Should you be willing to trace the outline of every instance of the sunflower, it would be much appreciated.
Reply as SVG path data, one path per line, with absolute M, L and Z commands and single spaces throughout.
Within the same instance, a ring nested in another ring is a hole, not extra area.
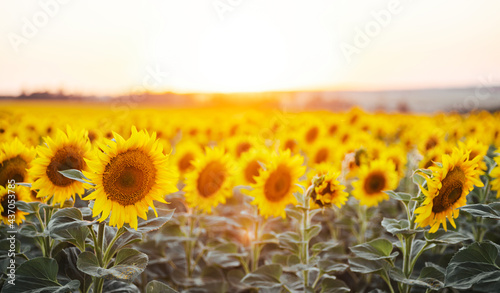
M 174 163 L 179 173 L 182 175 L 194 169 L 193 163 L 197 158 L 203 155 L 203 151 L 200 145 L 190 140 L 182 141 L 178 143 L 175 147 L 175 152 L 172 156 Z
M 265 148 L 257 148 L 249 151 L 245 153 L 241 156 L 239 164 L 238 179 L 238 184 L 250 186 L 249 185 L 256 183 L 255 177 L 263 170 L 262 166 L 268 163 L 271 159 L 271 155 L 269 151 Z
M 42 198 L 49 199 L 53 197 L 53 203 L 58 203 L 62 206 L 65 200 L 73 197 L 77 194 L 81 195 L 84 193 L 86 185 L 81 182 L 67 178 L 58 172 L 70 169 L 76 169 L 82 171 L 87 171 L 88 167 L 84 160 L 91 158 L 91 146 L 85 130 L 78 131 L 74 131 L 68 126 L 66 133 L 58 130 L 55 140 L 49 137 L 44 138 L 46 145 L 37 147 L 38 158 L 33 161 L 32 166 L 28 171 L 33 180 L 32 189 L 38 190 L 37 197 Z
M 30 182 L 30 180 L 27 169 L 29 168 L 31 163 L 36 155 L 35 149 L 31 147 L 27 147 L 16 138 L 10 143 L 2 143 L 0 146 L 0 186 L 7 186 L 9 180 L 13 179 L 16 183 L 25 182 Z
M 473 189 L 474 185 L 481 187 L 483 184 L 479 178 L 480 170 L 476 168 L 481 157 L 477 156 L 471 160 L 469 158 L 469 151 L 454 149 L 452 155 L 442 155 L 442 164 L 436 165 L 429 168 L 432 172 L 432 177 L 426 177 L 427 188 L 421 187 L 421 191 L 426 196 L 421 206 L 414 211 L 417 216 L 415 222 L 421 227 L 431 226 L 430 233 L 436 232 L 442 223 L 444 229 L 447 230 L 447 226 L 446 219 L 448 219 L 453 227 L 456 227 L 454 220 L 459 214 L 458 208 L 466 204 L 466 195 Z
M 265 217 L 276 216 L 286 217 L 285 208 L 288 204 L 295 204 L 296 200 L 293 193 L 301 189 L 297 184 L 300 177 L 304 174 L 306 167 L 302 166 L 303 162 L 303 157 L 299 155 L 292 156 L 289 150 L 278 154 L 273 154 L 270 162 L 266 165 L 266 169 L 260 172 L 258 177 L 255 177 L 256 184 L 252 184 L 253 190 L 249 193 L 254 199 L 251 203 L 258 206 L 260 214 Z
M 12 193 L 12 189 L 8 189 L 3 186 L 0 186 L 0 206 L 1 218 L 4 224 L 8 225 L 14 222 L 19 225 L 25 220 L 25 216 L 29 214 L 17 209 L 16 205 L 14 208 L 15 213 L 12 213 L 12 209 L 9 209 L 9 204 L 14 198 L 14 203 L 21 200 L 23 201 L 30 202 L 29 195 L 27 198 L 27 193 L 22 191 L 18 186 L 15 187 Z M 9 190 L 11 191 L 9 194 Z
M 395 170 L 396 170 L 400 179 L 404 177 L 405 173 L 405 170 L 407 162 L 407 154 L 403 148 L 397 145 L 392 146 L 388 147 L 383 151 L 382 152 L 382 157 L 386 160 L 392 161 L 393 162 L 395 166 Z
M 339 182 L 338 178 L 341 172 L 328 172 L 327 174 L 320 177 L 319 181 L 315 182 L 315 186 L 313 196 L 315 203 L 322 207 L 326 206 L 330 206 L 334 205 L 340 208 L 346 202 L 348 197 L 348 193 L 344 191 L 346 187 Z
M 485 144 L 481 142 L 475 138 L 470 138 L 465 140 L 465 142 L 460 142 L 460 148 L 470 151 L 469 158 L 471 160 L 475 159 L 479 155 L 480 159 L 478 162 L 478 168 L 484 172 L 487 168 L 486 162 L 482 159 L 486 156 L 488 149 L 488 145 Z
M 225 203 L 227 198 L 232 195 L 232 177 L 234 169 L 233 163 L 229 154 L 225 154 L 223 148 L 206 148 L 205 155 L 196 159 L 193 163 L 194 169 L 186 174 L 186 185 L 184 189 L 186 202 L 190 207 L 199 209 L 204 211 L 210 213 L 213 207 L 215 207 L 220 203 Z
M 493 158 L 496 163 L 496 166 L 492 169 L 490 173 L 490 177 L 493 179 L 490 183 L 491 185 L 491 189 L 497 191 L 497 193 L 496 197 L 499 198 L 500 196 L 500 156 L 497 156 Z
M 395 169 L 395 165 L 392 161 L 380 160 L 375 160 L 365 165 L 361 165 L 358 175 L 359 179 L 352 184 L 354 188 L 352 193 L 355 198 L 359 200 L 361 205 L 365 205 L 369 207 L 378 205 L 381 201 L 389 199 L 389 196 L 382 191 L 392 190 L 398 187 L 398 175 Z

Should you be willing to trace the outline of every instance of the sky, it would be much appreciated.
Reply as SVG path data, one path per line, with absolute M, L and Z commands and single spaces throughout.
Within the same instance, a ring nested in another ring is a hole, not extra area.
M 191 93 L 198 92 L 240 92 L 326 90 L 382 90 L 476 86 L 483 77 L 500 81 L 500 0 L 469 1 L 413 0 L 189 0 L 138 1 L 118 0 L 99 1 L 55 0 L 27 1 L 1 0 L 0 5 L 0 95 L 16 95 L 22 92 L 48 91 L 90 95 L 120 95 L 138 91 Z

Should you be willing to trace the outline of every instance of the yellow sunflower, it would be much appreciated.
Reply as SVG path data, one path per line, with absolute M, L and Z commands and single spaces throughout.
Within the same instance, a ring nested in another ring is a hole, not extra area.
M 29 183 L 31 181 L 27 170 L 31 165 L 31 163 L 35 157 L 36 153 L 35 149 L 31 147 L 27 147 L 16 138 L 12 142 L 0 144 L 0 186 L 6 187 L 9 180 L 13 180 L 17 183 L 25 182 Z M 30 191 L 28 187 L 23 187 L 19 187 L 20 192 L 30 195 Z
M 315 188 L 313 195 L 314 202 L 322 207 L 325 206 L 330 206 L 334 205 L 340 208 L 346 202 L 348 197 L 348 193 L 344 191 L 346 187 L 339 182 L 338 178 L 341 172 L 328 172 L 327 174 L 322 176 L 321 180 Z
M 227 198 L 232 195 L 232 178 L 234 170 L 234 165 L 229 154 L 225 154 L 223 148 L 206 148 L 205 155 L 196 159 L 193 163 L 194 169 L 186 174 L 185 186 L 184 189 L 186 202 L 190 207 L 200 209 L 210 214 L 212 208 L 221 203 L 225 203 Z
M 22 192 L 18 185 L 13 189 L 8 189 L 3 186 L 0 186 L 0 205 L 1 219 L 5 225 L 9 225 L 14 222 L 19 225 L 25 220 L 25 216 L 29 214 L 18 210 L 16 206 L 15 207 L 15 202 L 20 201 L 30 202 L 30 198 L 26 196 L 27 192 Z M 13 207 L 13 209 L 10 208 Z M 14 213 L 11 212 L 14 211 Z
M 266 164 L 270 161 L 271 155 L 266 148 L 260 147 L 262 148 L 253 149 L 245 153 L 241 156 L 239 164 L 238 179 L 238 184 L 250 186 L 249 185 L 256 183 L 255 177 L 263 170 L 262 165 Z
M 270 162 L 266 165 L 266 169 L 261 171 L 255 179 L 256 183 L 252 184 L 253 190 L 249 193 L 254 199 L 251 203 L 258 206 L 260 214 L 265 217 L 276 216 L 286 217 L 285 208 L 288 204 L 295 204 L 296 200 L 293 193 L 301 189 L 297 184 L 300 178 L 304 173 L 306 168 L 303 164 L 303 157 L 299 155 L 291 156 L 290 151 L 286 151 L 278 154 L 273 154 Z
M 500 156 L 497 156 L 493 158 L 496 163 L 496 166 L 492 169 L 490 173 L 490 177 L 493 179 L 490 183 L 491 185 L 491 189 L 497 191 L 497 193 L 496 197 L 499 198 L 500 196 Z
M 91 146 L 85 130 L 75 131 L 68 127 L 66 133 L 58 130 L 55 140 L 49 137 L 44 138 L 46 145 L 41 145 L 37 147 L 38 158 L 33 161 L 32 166 L 28 171 L 33 180 L 32 189 L 39 191 L 36 197 L 48 199 L 53 198 L 53 203 L 58 203 L 62 206 L 65 200 L 73 197 L 77 194 L 82 195 L 87 186 L 81 182 L 67 178 L 58 172 L 70 169 L 76 169 L 82 171 L 88 171 L 88 167 L 85 160 L 92 158 L 91 151 Z
M 177 168 L 178 172 L 182 175 L 194 169 L 193 163 L 197 158 L 203 155 L 203 151 L 200 145 L 190 140 L 185 140 L 187 141 L 182 141 L 175 146 L 175 152 L 172 156 L 174 163 Z
M 115 141 L 110 140 L 105 144 L 100 144 L 101 151 L 97 152 L 98 161 L 87 160 L 91 172 L 83 172 L 95 185 L 95 191 L 83 199 L 95 201 L 93 208 L 93 216 L 101 215 L 99 221 L 103 221 L 110 216 L 109 226 L 121 227 L 126 223 L 136 230 L 138 226 L 137 216 L 147 220 L 148 205 L 157 213 L 152 200 L 166 203 L 164 196 L 176 191 L 177 174 L 173 168 L 169 168 L 168 157 L 162 153 L 162 146 L 156 138 L 154 132 L 151 136 L 145 131 L 139 131 L 133 126 L 131 136 L 126 140 L 117 133 L 113 133 Z
M 488 145 L 485 144 L 481 142 L 475 138 L 469 138 L 464 142 L 460 142 L 460 148 L 470 151 L 469 158 L 471 160 L 475 159 L 478 155 L 480 158 L 478 162 L 478 166 L 480 170 L 485 171 L 487 168 L 486 162 L 482 159 L 486 156 L 488 149 Z
M 378 205 L 382 201 L 389 199 L 389 196 L 382 191 L 393 190 L 398 186 L 398 175 L 395 169 L 395 165 L 392 161 L 380 160 L 375 160 L 365 165 L 361 165 L 358 175 L 359 179 L 352 184 L 354 188 L 352 195 L 359 200 L 361 205 L 365 205 L 369 207 Z
M 466 204 L 466 195 L 473 189 L 474 185 L 481 187 L 483 184 L 479 178 L 480 171 L 477 164 L 481 157 L 477 156 L 473 159 L 469 161 L 469 151 L 455 149 L 451 155 L 443 155 L 441 165 L 433 166 L 429 168 L 433 173 L 432 177 L 426 177 L 427 188 L 421 187 L 422 192 L 426 197 L 421 206 L 414 211 L 417 216 L 415 222 L 421 227 L 431 226 L 430 233 L 436 232 L 442 223 L 444 229 L 447 230 L 447 218 L 453 227 L 456 227 L 454 220 L 458 216 L 459 212 L 458 208 Z

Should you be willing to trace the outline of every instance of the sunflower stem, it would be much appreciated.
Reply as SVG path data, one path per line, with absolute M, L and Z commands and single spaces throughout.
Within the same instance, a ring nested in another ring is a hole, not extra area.
M 120 236 L 124 234 L 125 230 L 124 226 L 123 228 L 122 226 L 117 232 L 116 234 L 109 244 L 103 256 L 103 262 L 104 268 L 106 268 L 111 260 L 114 254 L 113 249 L 113 247 L 115 243 L 119 238 Z
M 304 197 L 304 203 L 303 201 L 304 206 L 302 210 L 302 223 L 301 230 L 301 242 L 302 246 L 301 253 L 301 260 L 303 264 L 307 267 L 309 260 L 309 239 L 307 239 L 307 232 L 309 229 L 311 220 L 309 210 L 310 212 L 310 200 L 312 193 L 314 190 L 314 185 L 308 188 Z M 304 292 L 307 292 L 309 272 L 307 268 L 303 270 L 304 288 Z
M 93 283 L 94 286 L 93 293 L 102 293 L 104 280 L 102 278 L 94 277 Z
M 192 259 L 193 245 L 194 241 L 192 239 L 194 235 L 193 234 L 195 226 L 195 220 L 196 210 L 193 208 L 190 212 L 188 218 L 188 233 L 187 238 L 188 238 L 185 245 L 186 259 L 186 277 L 191 278 L 194 269 L 192 266 Z
M 103 240 L 105 224 L 104 222 L 100 223 L 99 222 L 98 228 L 97 243 L 95 243 L 96 254 L 100 266 L 103 267 L 103 256 L 102 252 L 103 246 Z
M 255 216 L 258 220 L 255 221 L 254 228 L 254 233 L 253 238 L 254 238 L 251 245 L 251 256 L 252 260 L 251 267 L 252 272 L 256 270 L 258 268 L 258 264 L 260 255 L 260 247 L 259 245 L 260 235 L 259 231 L 260 227 L 260 219 L 258 213 L 258 208 L 256 208 L 255 211 Z
M 358 244 L 360 244 L 365 242 L 365 237 L 367 226 L 366 215 L 367 211 L 367 207 L 364 205 L 359 204 L 358 207 L 357 211 L 358 213 L 359 227 L 358 240 Z

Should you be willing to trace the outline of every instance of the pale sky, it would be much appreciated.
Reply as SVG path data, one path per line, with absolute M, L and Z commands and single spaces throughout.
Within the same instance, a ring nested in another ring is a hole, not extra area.
M 473 1 L 469 0 L 384 0 L 219 0 L 109 1 L 45 0 L 35 1 L 1 0 L 0 5 L 0 95 L 49 90 L 54 92 L 62 89 L 67 93 L 106 95 L 119 95 L 142 90 L 188 92 L 239 92 L 305 90 L 369 90 L 477 86 L 479 77 L 492 76 L 500 82 L 500 0 Z

